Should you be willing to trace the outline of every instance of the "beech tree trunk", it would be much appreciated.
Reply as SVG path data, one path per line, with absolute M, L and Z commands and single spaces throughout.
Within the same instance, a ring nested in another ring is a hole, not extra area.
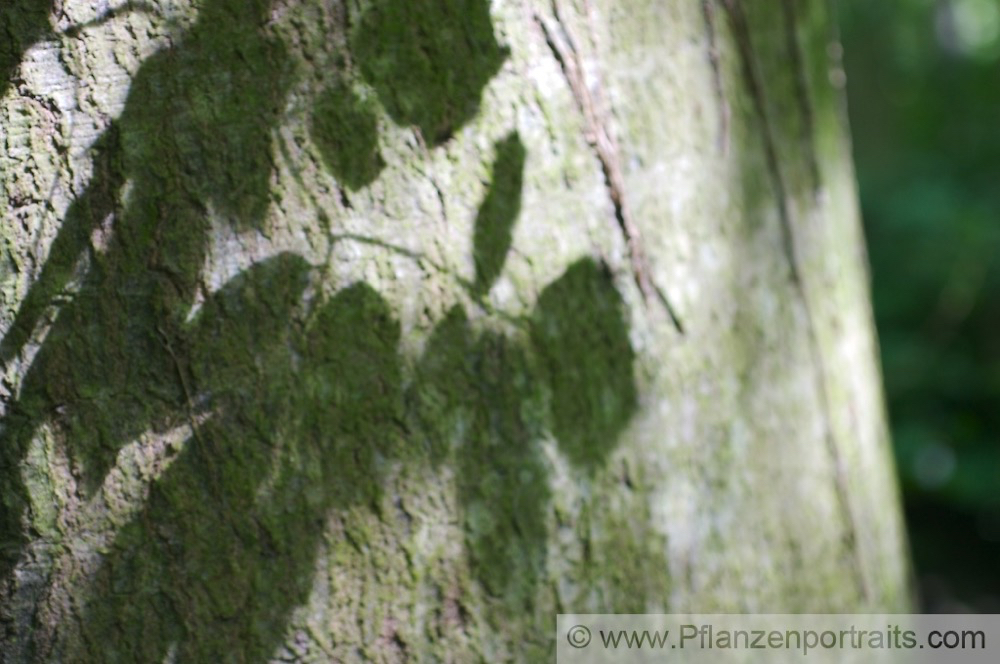
M 0 425 L 0 648 L 5 662 L 424 661 L 539 661 L 552 655 L 557 612 L 854 612 L 906 610 L 909 606 L 906 548 L 889 450 L 843 98 L 843 73 L 829 5 L 819 0 L 452 0 L 6 0 L 0 8 L 0 318 L 3 410 Z

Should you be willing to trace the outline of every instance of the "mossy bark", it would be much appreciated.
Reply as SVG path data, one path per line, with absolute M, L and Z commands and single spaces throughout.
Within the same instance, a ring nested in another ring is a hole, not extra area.
M 3 411 L 0 426 L 0 649 L 5 661 L 538 661 L 552 654 L 556 612 L 900 611 L 909 608 L 906 552 L 885 424 L 863 246 L 843 108 L 842 73 L 828 5 L 817 0 L 572 1 L 400 0 L 162 0 L 122 4 L 15 0 L 0 7 L 0 207 L 0 315 Z

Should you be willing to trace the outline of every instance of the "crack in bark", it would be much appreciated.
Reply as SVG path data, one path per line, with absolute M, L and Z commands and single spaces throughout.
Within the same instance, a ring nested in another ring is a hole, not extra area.
M 719 152 L 724 156 L 728 156 L 731 116 L 731 108 L 725 93 L 724 84 L 722 76 L 720 58 L 715 23 L 715 0 L 702 0 L 703 16 L 707 35 L 708 47 L 708 59 L 712 71 L 714 91 L 720 108 L 720 131 L 718 145 Z
M 435 191 L 437 199 L 441 209 L 441 217 L 445 227 L 449 227 L 449 220 L 445 195 L 440 185 L 435 177 L 431 174 L 427 174 L 429 180 Z
M 817 192 L 820 186 L 820 176 L 815 141 L 815 115 L 810 97 L 802 47 L 797 34 L 797 17 L 795 7 L 796 0 L 783 0 L 782 5 L 786 45 L 793 71 L 794 91 L 799 106 L 803 124 L 800 140 L 808 161 L 808 166 L 813 192 Z
M 200 429 L 196 420 L 195 413 L 195 402 L 183 366 L 170 341 L 170 338 L 166 331 L 161 326 L 157 326 L 157 332 L 161 338 L 161 343 L 167 351 L 171 358 L 185 397 L 188 423 L 191 428 L 194 438 L 204 447 L 204 442 L 200 434 Z
M 557 0 L 552 1 L 553 14 L 558 30 L 540 13 L 535 12 L 534 17 L 541 29 L 546 42 L 559 64 L 585 122 L 584 138 L 596 154 L 601 165 L 610 199 L 613 205 L 617 223 L 624 236 L 629 253 L 633 278 L 640 291 L 645 302 L 656 299 L 663 305 L 678 333 L 684 335 L 684 328 L 678 315 L 663 291 L 651 278 L 648 262 L 642 246 L 641 234 L 634 221 L 625 191 L 625 183 L 618 144 L 609 128 L 609 123 L 599 85 L 592 94 L 585 81 L 579 50 L 561 15 Z
M 834 467 L 834 480 L 836 499 L 844 520 L 844 545 L 851 553 L 855 584 L 860 597 L 870 602 L 873 594 L 861 556 L 857 522 L 850 500 L 845 461 L 834 435 L 831 419 L 831 404 L 827 382 L 827 373 L 821 350 L 813 312 L 807 295 L 795 246 L 786 185 L 780 169 L 774 136 L 767 110 L 762 80 L 756 64 L 749 23 L 742 0 L 721 0 L 728 16 L 743 67 L 744 80 L 750 94 L 761 127 L 768 172 L 778 198 L 778 209 L 783 238 L 783 246 L 794 288 L 805 312 L 809 350 L 813 364 L 816 368 L 816 385 L 823 408 L 824 442 Z
M 347 193 L 345 188 L 338 180 L 335 185 L 337 191 L 338 199 L 344 209 L 349 210 L 354 210 Z

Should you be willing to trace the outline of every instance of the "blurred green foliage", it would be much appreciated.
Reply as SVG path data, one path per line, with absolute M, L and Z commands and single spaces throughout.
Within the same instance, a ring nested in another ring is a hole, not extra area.
M 855 156 L 873 276 L 874 301 L 894 444 L 902 482 L 914 559 L 926 609 L 998 610 L 1000 601 L 1000 457 L 1000 0 L 908 0 L 888 3 L 865 0 L 841 0 L 839 8 Z

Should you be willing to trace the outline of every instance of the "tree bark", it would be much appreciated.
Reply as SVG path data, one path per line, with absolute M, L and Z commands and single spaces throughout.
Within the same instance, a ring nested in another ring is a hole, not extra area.
M 0 7 L 0 206 L 0 314 L 3 412 L 0 427 L 0 626 L 4 661 L 539 661 L 551 653 L 557 612 L 878 612 L 909 608 L 906 548 L 886 431 L 864 253 L 843 105 L 843 76 L 829 5 L 822 1 L 388 0 L 153 0 L 145 3 L 15 0 Z

